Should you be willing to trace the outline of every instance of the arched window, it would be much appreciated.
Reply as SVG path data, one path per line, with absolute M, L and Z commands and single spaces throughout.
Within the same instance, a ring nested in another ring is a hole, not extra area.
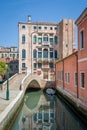
M 33 38 L 33 43 L 36 44 L 37 40 L 37 38 L 35 34 Z
M 25 35 L 22 35 L 22 43 L 25 43 L 26 37 L 25 39 Z
M 36 60 L 37 56 L 37 51 L 35 50 L 33 50 L 33 58 L 35 58 Z
M 45 49 L 43 51 L 43 58 L 48 58 L 48 51 L 49 50 Z
M 22 58 L 26 58 L 26 50 L 24 48 L 22 51 Z

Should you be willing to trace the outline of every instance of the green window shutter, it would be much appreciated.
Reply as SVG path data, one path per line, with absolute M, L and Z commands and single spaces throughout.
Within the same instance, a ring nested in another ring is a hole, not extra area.
M 54 39 L 54 43 L 57 44 L 57 36 L 55 36 Z
M 53 38 L 50 38 L 50 43 L 53 43 Z
M 35 45 L 37 41 L 37 37 L 35 35 L 33 38 L 33 42 Z
M 42 43 L 42 38 L 38 38 L 38 43 Z

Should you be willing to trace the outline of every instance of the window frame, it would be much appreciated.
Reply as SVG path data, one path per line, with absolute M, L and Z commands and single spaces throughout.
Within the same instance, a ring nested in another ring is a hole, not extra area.
M 42 52 L 40 51 L 38 51 L 38 59 L 41 59 L 42 57 Z
M 33 52 L 33 59 L 37 59 L 37 50 L 34 49 Z
M 24 49 L 22 49 L 22 59 L 25 59 L 26 57 L 26 50 Z
M 80 73 L 80 86 L 83 90 L 85 87 L 85 72 L 83 71 L 81 72 Z M 84 81 L 82 81 L 83 77 L 84 77 Z M 84 75 L 82 78 L 82 74 L 84 74 Z
M 84 30 L 83 28 L 80 32 L 80 50 L 84 49 Z
M 48 49 L 44 49 L 43 52 L 43 59 L 48 59 Z M 45 56 L 46 56 L 46 57 L 45 58 Z
M 26 37 L 24 33 L 22 36 L 22 43 L 25 43 L 26 41 Z
M 77 87 L 78 83 L 78 73 L 76 71 L 74 74 L 74 86 Z
M 22 29 L 25 29 L 27 27 L 24 25 L 22 25 Z
M 67 76 L 67 82 L 69 85 L 70 81 L 70 73 L 68 71 Z
M 22 69 L 25 69 L 26 67 L 26 63 L 23 62 L 22 65 Z
M 33 63 L 33 68 L 36 69 L 37 67 L 37 63 Z
M 37 36 L 35 34 L 33 37 L 33 43 L 36 44 L 37 42 Z

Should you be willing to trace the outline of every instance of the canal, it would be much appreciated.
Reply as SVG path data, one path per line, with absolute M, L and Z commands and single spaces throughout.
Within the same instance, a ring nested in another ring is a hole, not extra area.
M 23 107 L 22 108 L 11 129 L 12 130 L 87 130 L 87 126 L 73 113 L 67 105 L 56 96 L 52 96 L 44 95 L 42 91 L 41 90 L 39 91 L 35 91 L 37 92 L 32 91 L 25 94 Z

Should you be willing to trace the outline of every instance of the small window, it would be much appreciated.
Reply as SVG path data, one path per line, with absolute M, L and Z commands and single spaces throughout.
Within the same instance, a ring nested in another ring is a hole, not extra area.
M 85 86 L 85 73 L 81 73 L 80 76 L 80 85 L 83 89 Z
M 50 43 L 53 43 L 53 38 L 50 38 Z
M 13 58 L 15 58 L 15 54 L 13 54 Z
M 37 51 L 35 49 L 33 52 L 33 58 L 36 59 L 37 57 Z
M 42 52 L 38 52 L 38 58 L 42 58 Z
M 44 27 L 45 30 L 47 30 L 47 27 Z
M 38 43 L 42 43 L 42 38 L 40 36 L 38 39 Z
M 22 43 L 25 43 L 25 35 L 22 35 Z
M 24 48 L 22 51 L 22 57 L 23 59 L 26 58 L 26 50 Z
M 42 63 L 38 63 L 38 68 L 42 68 Z
M 53 30 L 52 26 L 51 28 L 50 26 L 50 30 Z
M 56 35 L 54 38 L 54 43 L 57 44 L 58 40 Z
M 22 68 L 25 68 L 26 66 L 26 64 L 24 63 L 22 63 Z
M 32 28 L 37 29 L 37 27 L 35 26 Z
M 53 51 L 50 51 L 50 58 L 53 58 Z
M 57 50 L 55 50 L 54 53 L 55 59 L 57 59 Z
M 24 26 L 23 24 L 22 29 L 25 29 L 25 25 Z
M 37 28 L 41 30 L 41 26 L 40 26 Z
M 56 30 L 57 30 L 57 27 L 53 28 Z
M 37 64 L 35 63 L 33 64 L 34 68 L 37 68 Z
M 67 74 L 68 78 L 67 76 L 67 82 L 70 83 L 70 73 Z
M 80 33 L 80 49 L 83 49 L 84 47 L 84 33 L 83 29 Z
M 37 41 L 37 37 L 35 35 L 33 38 L 33 42 L 35 45 Z

